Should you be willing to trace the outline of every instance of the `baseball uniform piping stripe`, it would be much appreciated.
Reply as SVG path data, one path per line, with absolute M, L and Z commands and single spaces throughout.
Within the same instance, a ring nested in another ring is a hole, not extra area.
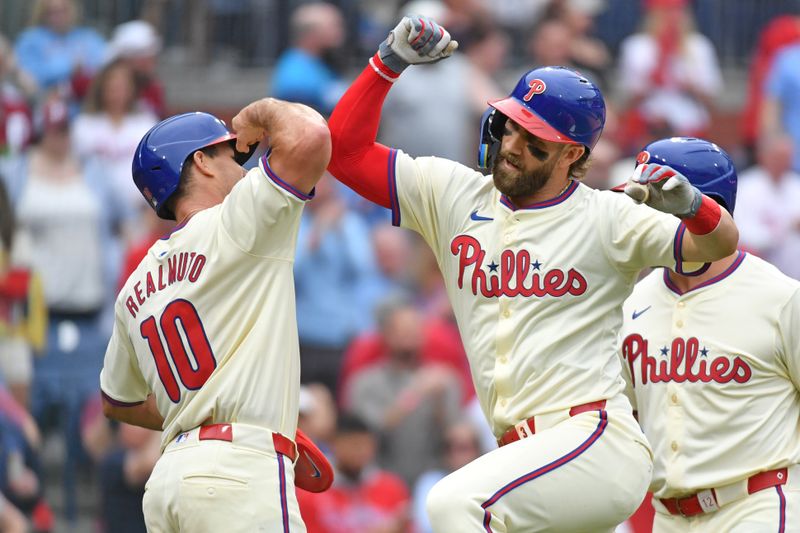
M 188 222 L 191 218 L 192 217 L 189 217 L 185 220 L 181 223 L 182 224 L 177 225 L 171 229 L 168 233 L 161 237 L 160 238 L 159 240 L 167 240 L 175 233 L 184 227 L 185 227 Z
M 590 436 L 580 445 L 575 449 L 567 454 L 533 471 L 518 478 L 505 486 L 498 491 L 489 499 L 480 505 L 484 510 L 484 519 L 483 523 L 486 533 L 492 533 L 490 526 L 491 514 L 488 508 L 496 503 L 502 497 L 507 494 L 512 490 L 524 484 L 550 472 L 570 462 L 582 454 L 598 440 L 603 433 L 608 424 L 607 412 L 603 410 L 598 410 L 600 420 L 596 428 Z
M 306 194 L 281 179 L 271 168 L 268 161 L 268 157 L 269 153 L 268 153 L 261 157 L 260 161 L 262 169 L 269 178 L 280 187 L 298 198 L 302 200 L 311 200 L 314 196 L 314 190 L 312 190 L 310 194 Z
M 280 490 L 281 510 L 283 528 L 283 533 L 289 533 L 289 520 L 286 487 L 284 457 L 279 451 L 277 454 L 279 469 Z
M 389 189 L 390 205 L 392 213 L 392 224 L 395 226 L 400 226 L 401 220 L 401 216 L 399 206 L 399 201 L 397 193 L 396 176 L 396 168 L 397 150 L 392 148 L 389 155 L 387 172 Z
M 683 261 L 681 251 L 682 253 L 682 245 L 685 234 L 687 230 L 685 224 L 681 222 L 678 227 L 673 242 L 673 256 L 675 260 L 675 271 L 679 274 L 687 276 L 698 276 L 706 272 L 712 263 L 705 263 L 699 270 L 692 272 L 684 272 L 682 268 Z
M 501 203 L 513 211 L 525 209 L 540 209 L 553 206 L 563 202 L 577 190 L 579 186 L 579 182 L 572 180 L 565 190 L 555 197 L 551 199 L 531 204 L 526 206 L 518 207 L 514 206 L 512 202 L 504 195 L 501 196 Z
M 776 490 L 778 494 L 780 502 L 779 523 L 779 528 L 778 533 L 785 533 L 786 505 L 786 501 L 785 496 L 782 490 L 782 485 L 776 486 Z
M 123 407 L 130 407 L 142 404 L 144 403 L 144 401 L 130 402 L 125 402 L 115 399 L 111 397 L 103 391 L 101 391 L 102 396 L 106 399 L 107 402 L 113 405 Z
M 710 279 L 683 293 L 670 279 L 666 268 L 663 273 L 664 282 L 670 290 L 679 295 L 685 294 L 713 284 L 718 282 L 732 274 L 741 264 L 747 254 L 743 251 L 739 249 L 737 258 L 734 261 L 725 271 Z

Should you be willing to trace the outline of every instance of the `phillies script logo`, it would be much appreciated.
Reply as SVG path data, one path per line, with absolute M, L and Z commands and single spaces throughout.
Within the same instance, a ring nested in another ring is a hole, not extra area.
M 541 264 L 537 261 L 532 262 L 528 250 L 520 250 L 515 253 L 510 250 L 504 250 L 501 255 L 499 265 L 492 261 L 488 266 L 491 274 L 487 275 L 483 268 L 486 252 L 482 248 L 478 240 L 468 235 L 459 235 L 451 243 L 451 253 L 459 259 L 458 287 L 462 288 L 467 267 L 472 267 L 471 278 L 471 290 L 474 295 L 482 294 L 486 298 L 504 296 L 542 297 L 547 295 L 559 297 L 569 294 L 576 296 L 584 294 L 587 288 L 587 281 L 578 271 L 571 269 L 565 273 L 562 269 L 554 269 L 544 272 L 539 271 Z
M 546 85 L 544 81 L 540 79 L 532 79 L 528 84 L 529 90 L 523 98 L 524 101 L 530 101 L 534 95 L 542 94 L 546 89 Z
M 743 384 L 750 379 L 752 372 L 748 364 L 738 356 L 731 360 L 723 355 L 712 359 L 707 358 L 708 350 L 699 348 L 700 344 L 696 337 L 685 339 L 678 337 L 673 340 L 670 348 L 664 347 L 660 349 L 662 357 L 658 358 L 648 355 L 648 341 L 638 334 L 630 334 L 623 340 L 622 352 L 629 365 L 633 386 L 636 386 L 636 368 L 640 369 L 641 384 L 664 382 L 710 382 L 727 383 L 731 381 Z

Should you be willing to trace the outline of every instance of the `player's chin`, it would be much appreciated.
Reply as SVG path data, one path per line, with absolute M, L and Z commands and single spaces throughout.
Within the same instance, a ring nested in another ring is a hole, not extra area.
M 502 193 L 510 197 L 520 196 L 526 193 L 528 188 L 526 177 L 520 171 L 514 172 L 496 167 L 492 175 L 495 187 Z

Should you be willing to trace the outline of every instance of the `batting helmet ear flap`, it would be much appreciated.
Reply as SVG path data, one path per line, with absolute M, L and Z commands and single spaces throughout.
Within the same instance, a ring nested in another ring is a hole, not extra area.
M 487 169 L 491 168 L 500 148 L 503 132 L 507 118 L 506 116 L 491 106 L 483 113 L 481 121 L 481 131 L 478 158 L 478 164 L 479 168 Z

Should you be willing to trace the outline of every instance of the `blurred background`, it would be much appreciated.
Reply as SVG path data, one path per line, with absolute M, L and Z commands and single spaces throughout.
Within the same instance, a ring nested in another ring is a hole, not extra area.
M 585 183 L 603 190 L 626 180 L 639 149 L 652 139 L 676 135 L 702 136 L 721 145 L 736 161 L 740 179 L 736 217 L 743 249 L 766 258 L 792 277 L 800 276 L 800 0 L 416 0 L 409 3 L 389 0 L 3 0 L 0 4 L 0 531 L 142 532 L 142 489 L 158 456 L 158 433 L 106 421 L 100 410 L 98 376 L 110 331 L 115 294 L 154 240 L 169 231 L 171 225 L 156 218 L 132 183 L 129 166 L 139 138 L 162 117 L 190 110 L 209 111 L 228 121 L 244 104 L 267 95 L 305 103 L 327 115 L 402 14 L 425 14 L 442 23 L 460 43 L 459 53 L 446 61 L 407 70 L 391 91 L 383 113 L 379 140 L 414 155 L 436 155 L 476 165 L 479 118 L 489 99 L 506 95 L 523 72 L 538 65 L 565 65 L 579 70 L 602 88 L 608 104 L 608 120 Z M 328 176 L 322 179 L 301 223 L 295 269 L 303 379 L 300 425 L 327 453 L 337 469 L 337 484 L 323 495 L 298 494 L 310 533 L 424 533 L 430 531 L 424 515 L 424 495 L 437 480 L 495 446 L 476 402 L 463 350 L 435 260 L 425 244 L 411 233 L 390 227 L 388 211 L 367 204 Z M 618 531 L 649 532 L 646 508 L 639 517 Z

